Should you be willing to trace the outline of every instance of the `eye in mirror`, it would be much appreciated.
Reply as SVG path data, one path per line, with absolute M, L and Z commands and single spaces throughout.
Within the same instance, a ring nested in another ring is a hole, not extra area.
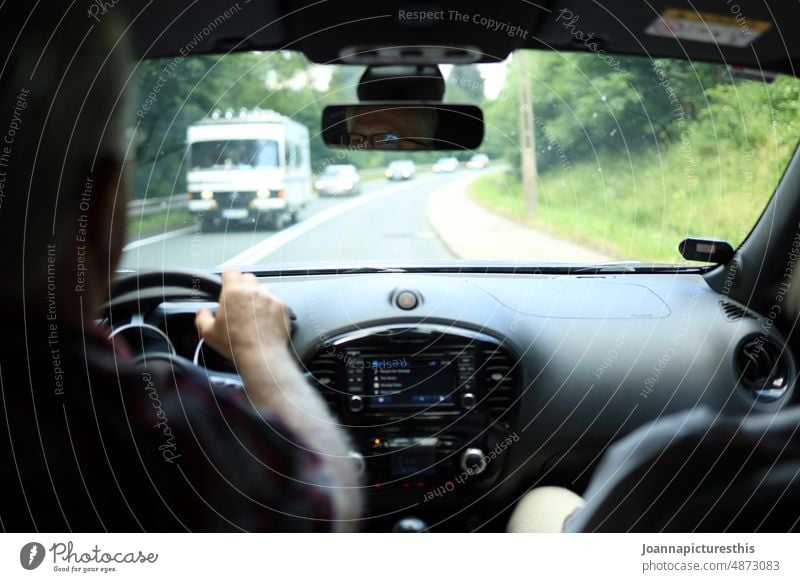
M 419 102 L 415 103 L 403 102 L 393 103 L 373 102 L 348 105 L 331 105 L 324 109 L 322 119 L 322 132 L 325 143 L 330 147 L 369 150 L 472 150 L 480 146 L 484 133 L 483 113 L 478 106 Z

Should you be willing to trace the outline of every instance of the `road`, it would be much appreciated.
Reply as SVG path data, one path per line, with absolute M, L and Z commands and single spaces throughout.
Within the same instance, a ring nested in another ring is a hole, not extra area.
M 463 171 L 446 175 L 424 174 L 405 182 L 374 181 L 363 185 L 362 194 L 352 197 L 314 198 L 301 215 L 298 223 L 280 231 L 255 230 L 251 227 L 237 227 L 224 232 L 202 233 L 190 226 L 168 233 L 130 242 L 123 252 L 121 268 L 140 270 L 176 267 L 192 269 L 213 269 L 231 267 L 249 268 L 255 266 L 279 267 L 283 264 L 301 264 L 318 266 L 322 263 L 355 263 L 386 260 L 402 260 L 449 259 L 453 257 L 430 229 L 424 214 L 429 194 L 460 175 Z

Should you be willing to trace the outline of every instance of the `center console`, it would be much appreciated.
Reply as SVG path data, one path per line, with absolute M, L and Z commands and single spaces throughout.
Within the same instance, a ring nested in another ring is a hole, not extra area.
M 498 339 L 478 332 L 439 325 L 389 325 L 340 336 L 329 340 L 306 364 L 334 414 L 350 434 L 355 450 L 351 453 L 363 470 L 363 482 L 373 492 L 370 508 L 385 510 L 387 506 L 417 501 L 432 506 L 479 493 L 491 485 L 501 471 L 503 454 L 516 438 L 511 429 L 520 384 L 514 358 Z M 390 490 L 392 495 L 379 495 Z

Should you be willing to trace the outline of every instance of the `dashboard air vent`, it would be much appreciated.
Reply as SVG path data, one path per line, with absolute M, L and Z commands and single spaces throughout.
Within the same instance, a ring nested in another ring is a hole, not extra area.
M 725 300 L 721 300 L 719 303 L 726 318 L 731 321 L 736 321 L 745 318 L 755 318 L 755 316 L 749 311 L 743 307 L 735 303 Z
M 488 354 L 481 370 L 483 385 L 486 390 L 486 399 L 487 411 L 494 422 L 501 421 L 507 423 L 511 420 L 510 412 L 516 399 L 516 371 L 512 359 L 498 350 Z
M 339 389 L 336 385 L 338 364 L 335 354 L 331 354 L 323 352 L 315 357 L 308 365 L 306 370 L 314 378 L 314 382 L 332 412 L 337 410 L 337 402 L 339 394 Z
M 783 396 L 789 388 L 790 380 L 790 367 L 781 347 L 773 339 L 756 336 L 743 341 L 736 354 L 736 367 L 741 383 L 753 396 L 762 401 L 773 401 Z

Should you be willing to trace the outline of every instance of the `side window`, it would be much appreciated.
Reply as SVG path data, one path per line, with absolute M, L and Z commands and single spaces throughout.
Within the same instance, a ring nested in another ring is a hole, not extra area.
M 302 150 L 300 146 L 299 145 L 295 145 L 295 156 L 294 154 L 295 167 L 299 167 L 298 168 L 302 167 L 303 163 L 302 154 Z
M 288 142 L 286 144 L 287 167 L 295 168 L 299 165 L 298 154 L 298 148 L 294 143 Z

